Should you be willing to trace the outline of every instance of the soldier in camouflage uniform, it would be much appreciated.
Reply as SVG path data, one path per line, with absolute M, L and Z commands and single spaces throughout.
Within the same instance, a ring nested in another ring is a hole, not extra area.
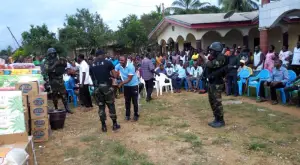
M 211 44 L 210 48 L 211 54 L 209 58 L 209 60 L 206 65 L 206 67 L 208 75 L 208 81 L 209 83 L 208 88 L 208 92 L 209 102 L 211 106 L 213 113 L 215 120 L 207 124 L 212 127 L 217 128 L 225 126 L 223 110 L 222 101 L 222 92 L 224 88 L 224 83 L 223 79 L 225 75 L 224 72 L 225 72 L 227 68 L 225 57 L 221 52 L 222 52 L 223 48 L 222 44 L 218 42 L 215 42 Z
M 97 57 L 93 63 L 90 68 L 90 76 L 92 77 L 93 83 L 95 87 L 94 97 L 98 106 L 99 106 L 99 115 L 102 126 L 102 132 L 107 132 L 105 106 L 107 105 L 109 110 L 110 116 L 112 120 L 113 124 L 113 131 L 120 129 L 120 125 L 117 122 L 117 117 L 115 108 L 114 97 L 114 89 L 112 86 L 112 74 L 115 78 L 117 74 L 111 61 L 105 60 L 104 53 L 103 51 L 99 50 L 95 53 Z
M 49 48 L 47 52 L 47 56 L 43 64 L 43 73 L 44 79 L 46 82 L 50 87 L 50 91 L 47 91 L 52 94 L 52 98 L 55 109 L 58 109 L 58 99 L 61 98 L 66 111 L 69 113 L 72 113 L 69 108 L 68 106 L 66 89 L 65 88 L 63 79 L 63 75 L 65 71 L 67 64 L 66 60 L 58 57 L 55 49 L 53 48 Z

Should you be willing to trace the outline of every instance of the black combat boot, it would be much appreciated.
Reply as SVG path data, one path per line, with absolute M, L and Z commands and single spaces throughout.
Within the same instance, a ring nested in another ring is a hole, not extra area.
M 208 125 L 212 127 L 212 125 L 215 125 L 213 124 L 217 122 L 216 114 L 215 116 L 214 114 L 214 120 L 208 123 Z
M 212 123 L 210 126 L 214 128 L 220 128 L 225 126 L 225 122 L 223 116 L 215 118 L 217 119 L 216 122 Z
M 106 121 L 102 122 L 102 132 L 107 132 L 107 127 L 105 122 Z
M 117 122 L 116 120 L 113 120 L 113 126 L 112 130 L 115 131 L 121 128 L 121 127 Z
M 73 113 L 69 108 L 68 103 L 65 103 L 64 101 L 64 106 L 67 113 L 73 114 Z

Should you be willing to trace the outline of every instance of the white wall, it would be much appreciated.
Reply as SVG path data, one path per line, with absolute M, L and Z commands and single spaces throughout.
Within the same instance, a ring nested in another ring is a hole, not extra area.
M 293 51 L 294 47 L 296 47 L 296 45 L 298 41 L 300 33 L 300 23 L 296 23 L 298 24 L 290 24 L 289 27 L 288 31 L 289 39 L 289 50 Z
M 281 1 L 269 3 L 270 4 L 266 4 L 259 8 L 259 27 L 262 28 L 268 28 L 273 26 L 277 24 L 278 20 L 281 20 L 282 16 L 284 16 L 284 13 L 289 12 L 287 11 L 298 9 L 300 10 L 300 1 L 298 0 L 281 0 Z

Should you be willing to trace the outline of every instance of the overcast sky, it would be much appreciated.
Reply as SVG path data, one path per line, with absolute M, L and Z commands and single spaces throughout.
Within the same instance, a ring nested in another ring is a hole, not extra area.
M 6 48 L 10 44 L 14 49 L 18 47 L 7 29 L 8 25 L 17 39 L 21 44 L 21 33 L 29 29 L 30 25 L 40 25 L 44 23 L 47 25 L 50 30 L 56 33 L 58 28 L 63 26 L 63 24 L 66 14 L 74 14 L 77 8 L 88 8 L 92 12 L 98 12 L 111 29 L 116 30 L 120 20 L 129 14 L 136 14 L 140 16 L 141 14 L 150 12 L 151 10 L 155 10 L 155 5 L 159 5 L 160 3 L 164 3 L 165 7 L 169 7 L 174 0 L 11 0 L 7 1 L 3 1 L 0 6 L 1 15 L 0 16 L 0 49 Z M 201 0 L 201 2 L 209 2 L 215 5 L 217 4 L 217 0 Z

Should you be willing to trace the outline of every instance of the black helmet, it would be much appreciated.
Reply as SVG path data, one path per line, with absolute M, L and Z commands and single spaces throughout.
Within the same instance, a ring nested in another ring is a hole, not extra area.
M 47 51 L 47 55 L 54 53 L 56 53 L 56 50 L 53 48 L 49 48 Z
M 222 52 L 223 50 L 223 45 L 219 42 L 214 42 L 210 45 L 209 49 L 212 50 L 213 50 L 217 52 Z

